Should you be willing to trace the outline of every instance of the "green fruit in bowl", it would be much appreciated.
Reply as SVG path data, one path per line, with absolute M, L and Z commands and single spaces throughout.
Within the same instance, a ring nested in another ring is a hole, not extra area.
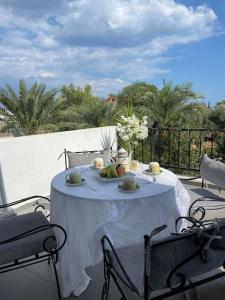
M 112 164 L 102 169 L 99 174 L 100 174 L 101 177 L 114 178 L 115 178 L 119 177 L 124 176 L 125 172 L 125 169 L 123 165 L 115 163 Z

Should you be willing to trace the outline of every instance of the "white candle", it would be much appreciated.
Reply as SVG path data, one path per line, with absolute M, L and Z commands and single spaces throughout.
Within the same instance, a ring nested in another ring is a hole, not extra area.
M 158 162 L 151 162 L 149 165 L 149 169 L 152 173 L 157 174 L 161 173 L 160 172 L 160 167 Z
M 96 158 L 94 161 L 94 165 L 96 168 L 100 168 L 99 169 L 104 167 L 104 162 L 102 158 Z

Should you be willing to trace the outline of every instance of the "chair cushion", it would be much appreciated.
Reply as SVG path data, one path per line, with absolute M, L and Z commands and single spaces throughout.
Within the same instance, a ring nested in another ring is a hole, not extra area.
M 225 164 L 217 160 L 213 159 L 211 159 L 205 154 L 202 159 L 200 167 L 200 172 L 202 179 L 204 179 L 213 183 L 219 186 L 220 187 L 225 188 Z
M 43 246 L 43 242 L 47 237 L 51 236 L 55 236 L 54 232 L 51 228 L 24 238 L 9 243 L 0 245 L 0 264 L 4 264 L 23 258 L 37 254 L 44 251 Z M 24 215 L 16 216 L 11 217 L 0 220 L 0 242 L 9 239 L 39 226 L 49 224 L 48 220 L 45 217 L 42 212 L 32 212 Z M 47 249 L 52 249 L 56 247 L 56 243 L 53 239 L 49 239 L 47 243 Z
M 88 152 L 80 153 L 67 151 L 68 160 L 69 166 L 69 168 L 71 168 L 87 164 L 91 164 L 95 158 L 99 158 L 101 157 L 104 161 L 109 163 L 111 160 L 111 150 L 109 149 L 100 151 L 92 152 Z

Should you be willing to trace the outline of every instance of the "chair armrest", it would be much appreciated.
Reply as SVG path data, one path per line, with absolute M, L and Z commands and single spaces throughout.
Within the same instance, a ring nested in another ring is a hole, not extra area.
M 0 241 L 0 246 L 12 242 L 22 239 L 27 237 L 41 232 L 47 230 L 55 228 L 61 229 L 60 230 L 63 234 L 63 239 L 62 243 L 53 250 L 48 250 L 46 246 L 46 243 L 48 239 L 53 238 L 55 239 L 55 236 L 51 235 L 43 240 L 43 249 L 47 252 L 54 254 L 60 250 L 62 249 L 65 244 L 67 239 L 67 235 L 66 232 L 63 227 L 57 224 L 52 224 L 49 224 L 38 226 L 22 233 L 18 235 L 12 237 L 6 240 Z
M 225 199 L 220 197 L 205 197 L 207 196 L 196 199 L 189 208 L 188 213 L 188 217 L 194 217 L 196 220 L 196 214 L 199 213 L 200 213 L 200 217 L 198 217 L 198 220 L 201 221 L 205 218 L 207 210 L 208 211 L 214 211 L 222 209 L 225 209 Z M 207 203 L 213 204 L 214 201 L 215 202 L 214 205 L 207 205 Z M 221 204 L 215 204 L 219 202 Z M 198 203 L 199 203 L 199 205 L 195 205 Z
M 12 206 L 18 204 L 28 201 L 32 199 L 41 199 L 39 198 L 47 200 L 49 202 L 50 202 L 49 198 L 43 196 L 37 195 L 33 195 L 35 196 L 32 196 L 25 198 L 9 203 L 1 205 L 0 204 L 0 208 L 7 208 Z
M 48 198 L 44 196 L 39 195 L 36 195 L 32 196 L 25 198 L 9 203 L 1 205 L 0 204 L 0 209 L 8 208 L 17 204 L 18 204 L 34 199 L 43 199 L 49 202 L 50 202 L 49 198 Z M 44 205 L 38 203 L 38 201 L 37 201 L 33 204 L 36 205 L 35 210 L 36 211 L 40 208 L 44 210 L 47 209 L 44 206 Z M 47 219 L 50 215 L 50 212 L 49 214 L 45 213 Z

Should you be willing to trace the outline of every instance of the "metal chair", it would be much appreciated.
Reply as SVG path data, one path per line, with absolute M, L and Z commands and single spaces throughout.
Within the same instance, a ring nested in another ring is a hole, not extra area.
M 191 206 L 189 207 L 188 216 L 188 217 L 197 219 L 199 221 L 203 221 L 205 222 L 209 220 L 209 221 L 215 218 L 219 220 L 224 218 L 225 212 L 225 199 L 221 197 L 217 196 L 213 197 L 209 196 L 205 196 L 199 198 L 192 202 Z
M 163 239 L 152 241 L 153 237 L 164 229 L 166 225 L 157 228 L 149 235 L 145 235 L 143 243 L 115 249 L 107 236 L 103 236 L 101 240 L 104 258 L 104 276 L 105 280 L 102 291 L 102 300 L 108 299 L 110 283 L 112 277 L 121 295 L 121 300 L 128 299 L 123 289 L 124 285 L 141 299 L 149 300 L 150 299 L 155 300 L 164 299 L 183 292 L 221 277 L 225 276 L 225 271 L 199 279 L 198 276 L 205 274 L 222 266 L 225 267 L 225 219 L 214 222 L 207 222 L 199 221 L 192 217 L 182 217 L 177 220 L 177 224 L 184 218 L 190 225 L 184 232 L 175 234 Z
M 58 258 L 58 254 L 65 244 L 67 239 L 67 235 L 64 229 L 60 226 L 56 224 L 51 224 L 39 209 L 45 209 L 45 206 L 36 204 L 35 212 L 28 213 L 21 215 L 11 216 L 0 219 L 0 274 L 10 271 L 28 266 L 45 261 L 52 262 L 56 280 L 58 296 L 59 300 L 61 299 L 60 288 L 57 272 L 56 265 Z M 23 199 L 7 204 L 1 205 L 0 208 L 5 209 L 14 205 L 25 202 L 29 200 L 38 199 L 42 198 L 48 201 L 50 200 L 48 198 L 41 196 L 34 196 Z M 57 244 L 56 231 L 60 238 L 61 242 Z
M 202 189 L 204 186 L 204 182 L 208 182 L 207 181 L 211 182 L 217 186 L 219 194 L 220 194 L 221 188 L 225 188 L 224 178 L 225 174 L 225 164 L 218 159 L 212 159 L 207 156 L 207 154 L 204 154 L 201 161 L 200 169 L 200 173 L 202 180 Z
M 72 152 L 65 149 L 64 148 L 64 152 L 60 155 L 58 159 L 60 159 L 62 155 L 64 155 L 65 165 L 65 169 L 76 167 L 87 164 L 91 164 L 95 158 L 97 158 L 101 157 L 105 162 L 110 163 L 112 159 L 112 149 L 110 148 L 111 149 L 100 150 L 90 151 Z

